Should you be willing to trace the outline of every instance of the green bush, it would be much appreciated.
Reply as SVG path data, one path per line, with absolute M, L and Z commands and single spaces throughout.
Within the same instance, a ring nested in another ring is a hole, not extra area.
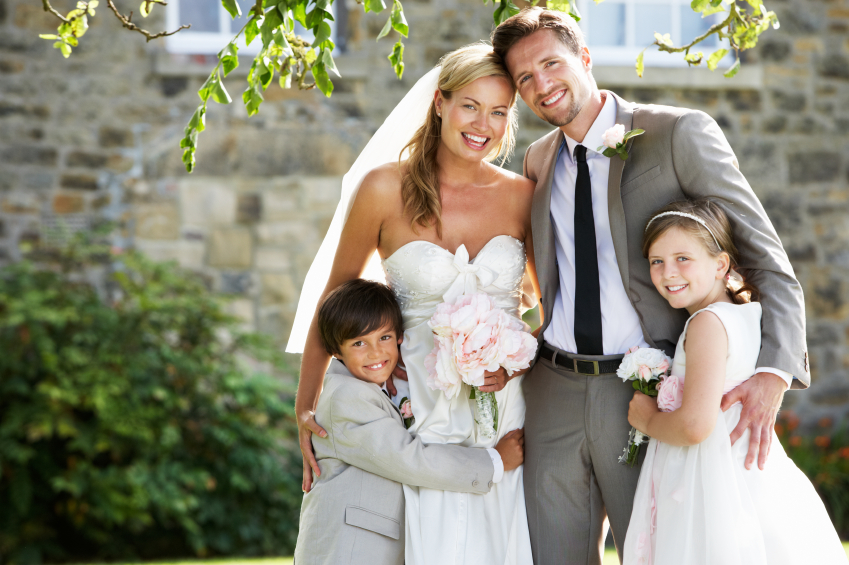
M 78 243 L 46 260 L 26 260 L 0 270 L 0 563 L 19 564 L 49 561 L 156 558 L 186 555 L 238 555 L 287 554 L 294 548 L 301 495 L 292 388 L 270 374 L 283 368 L 281 356 L 266 337 L 243 332 L 199 279 L 170 264 L 156 264 L 133 252 L 110 259 L 107 248 Z M 98 292 L 85 276 L 100 269 L 110 273 Z M 267 368 L 262 373 L 247 366 Z
M 818 429 L 802 431 L 799 419 L 791 410 L 780 413 L 776 428 L 776 432 L 788 455 L 813 483 L 824 503 L 835 527 L 842 540 L 849 540 L 849 436 L 846 425 L 835 426 L 830 418 L 823 418 L 819 423 Z

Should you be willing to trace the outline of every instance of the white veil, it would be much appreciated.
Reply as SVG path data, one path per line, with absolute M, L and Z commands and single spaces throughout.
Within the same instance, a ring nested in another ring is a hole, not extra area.
M 438 79 L 441 68 L 436 67 L 422 77 L 397 105 L 371 139 L 343 178 L 340 200 L 327 233 L 309 270 L 302 289 L 293 326 L 286 349 L 290 353 L 302 353 L 310 326 L 320 297 L 326 286 L 344 225 L 350 212 L 354 198 L 365 175 L 373 169 L 386 163 L 397 161 L 402 150 L 424 122 L 438 84 Z M 363 278 L 385 282 L 379 256 L 376 251 L 363 274 Z

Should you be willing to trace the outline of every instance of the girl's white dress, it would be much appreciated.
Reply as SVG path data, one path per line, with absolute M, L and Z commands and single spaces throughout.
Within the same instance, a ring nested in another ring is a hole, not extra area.
M 766 468 L 762 471 L 755 465 L 748 472 L 744 467 L 749 441 L 749 430 L 732 446 L 728 437 L 739 421 L 742 405 L 738 403 L 724 413 L 717 409 L 717 424 L 711 435 L 702 443 L 687 447 L 671 446 L 653 439 L 649 442 L 638 485 L 624 549 L 624 565 L 754 565 L 847 564 L 847 557 L 822 502 L 809 480 L 787 456 L 774 433 Z M 728 352 L 724 392 L 728 392 L 754 374 L 761 345 L 761 307 L 759 303 L 742 304 L 715 303 L 706 308 L 722 321 L 728 336 Z M 684 380 L 686 363 L 684 341 L 691 316 L 677 345 L 671 373 Z
M 409 379 L 409 391 L 415 422 L 409 430 L 427 443 L 444 443 L 475 447 L 492 447 L 509 431 L 523 427 L 525 410 L 520 377 L 510 380 L 505 388 L 495 394 L 499 410 L 498 437 L 489 439 L 478 437 L 474 417 L 474 401 L 468 399 L 468 392 L 449 400 L 442 392 L 428 388 L 424 358 L 434 347 L 432 332 L 427 323 L 439 304 L 465 293 L 486 292 L 509 314 L 518 316 L 526 258 L 523 243 L 507 235 L 493 237 L 471 261 L 464 245 L 454 254 L 430 242 L 414 241 L 400 248 L 383 262 L 386 279 L 398 298 L 404 321 L 404 340 L 400 348 Z M 532 559 L 523 488 L 522 467 L 509 472 L 485 495 L 451 492 L 404 486 L 406 507 L 405 552 L 406 565 L 532 565 Z

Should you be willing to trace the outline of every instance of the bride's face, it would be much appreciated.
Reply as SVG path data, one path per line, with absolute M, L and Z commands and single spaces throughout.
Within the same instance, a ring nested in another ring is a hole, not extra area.
M 461 159 L 477 161 L 483 160 L 496 147 L 500 144 L 506 133 L 509 122 L 510 106 L 514 91 L 507 77 L 490 76 L 478 79 L 463 88 L 452 93 L 450 99 L 445 99 L 438 90 L 435 96 L 436 111 L 442 117 L 441 142 L 446 149 Z

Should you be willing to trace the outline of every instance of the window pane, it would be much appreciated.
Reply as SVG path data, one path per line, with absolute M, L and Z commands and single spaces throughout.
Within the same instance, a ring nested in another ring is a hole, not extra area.
M 654 42 L 654 33 L 657 32 L 661 34 L 672 33 L 672 14 L 670 4 L 652 4 L 634 3 L 634 10 L 635 15 L 634 22 L 634 30 L 635 46 L 640 48 L 648 46 Z M 680 38 L 672 37 L 673 41 L 676 45 L 680 43 Z
M 589 46 L 625 46 L 625 5 L 614 3 L 608 1 L 591 7 L 589 16 L 588 42 Z
M 219 15 L 220 3 L 207 0 L 179 0 L 179 14 L 180 24 L 191 24 L 190 32 L 219 32 Z
M 712 25 L 716 22 L 716 16 L 711 16 L 703 19 L 700 14 L 695 12 L 688 6 L 680 5 L 681 15 L 681 24 L 682 36 L 680 39 L 680 43 L 686 44 L 702 34 Z M 717 36 L 713 35 L 708 39 L 701 43 L 700 45 L 716 47 L 717 43 Z M 698 50 L 698 45 L 694 50 Z

